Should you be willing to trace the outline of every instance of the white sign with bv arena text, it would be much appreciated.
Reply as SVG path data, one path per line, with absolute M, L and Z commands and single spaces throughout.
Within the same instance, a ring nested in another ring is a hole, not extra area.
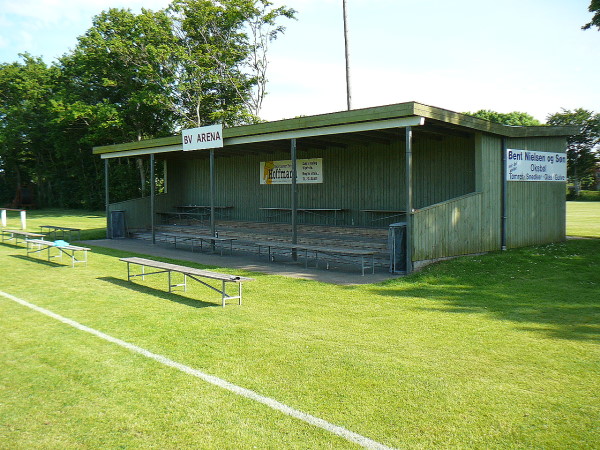
M 221 124 L 190 129 L 182 130 L 182 136 L 183 150 L 186 151 L 198 150 L 216 148 L 223 148 L 223 128 Z

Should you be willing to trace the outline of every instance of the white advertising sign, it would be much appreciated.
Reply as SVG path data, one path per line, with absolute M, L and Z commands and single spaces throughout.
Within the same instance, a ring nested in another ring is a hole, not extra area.
M 286 161 L 268 161 L 260 163 L 260 184 L 292 184 L 292 163 L 290 159 Z M 298 159 L 296 162 L 297 177 L 296 182 L 301 184 L 314 183 L 323 183 L 322 158 L 313 158 L 311 159 Z
M 565 153 L 544 152 L 513 149 L 507 149 L 506 162 L 507 162 L 506 173 L 506 177 L 507 181 L 542 181 L 567 182 L 567 158 Z
M 190 129 L 182 130 L 183 151 L 188 151 L 223 147 L 223 128 L 221 123 L 217 125 L 213 125 Z

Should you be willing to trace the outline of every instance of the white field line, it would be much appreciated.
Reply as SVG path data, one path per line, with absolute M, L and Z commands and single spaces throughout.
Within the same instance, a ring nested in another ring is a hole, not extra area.
M 325 430 L 368 449 L 391 449 L 391 448 L 340 426 L 328 422 L 319 418 L 295 409 L 273 399 L 261 395 L 251 390 L 238 386 L 220 378 L 211 375 L 172 360 L 164 356 L 153 353 L 143 348 L 111 336 L 70 319 L 16 297 L 0 290 L 0 295 L 6 298 L 82 331 L 87 332 L 100 338 L 152 359 L 167 366 L 172 367 L 214 385 L 232 392 L 243 397 L 254 400 L 280 412 Z

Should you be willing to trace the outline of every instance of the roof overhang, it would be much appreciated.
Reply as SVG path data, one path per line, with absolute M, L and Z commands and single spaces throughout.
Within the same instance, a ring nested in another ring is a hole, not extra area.
M 311 138 L 395 129 L 424 125 L 426 123 L 435 123 L 468 133 L 483 132 L 511 138 L 548 137 L 563 137 L 578 133 L 578 128 L 570 126 L 560 127 L 547 126 L 527 127 L 512 127 L 491 122 L 467 115 L 414 102 L 405 103 L 296 118 L 228 128 L 223 130 L 224 148 L 247 144 L 256 144 L 294 139 Z M 104 159 L 176 152 L 183 152 L 182 137 L 178 135 L 165 138 L 153 139 L 122 144 L 94 147 L 93 152 Z M 203 152 L 200 150 L 188 153 Z

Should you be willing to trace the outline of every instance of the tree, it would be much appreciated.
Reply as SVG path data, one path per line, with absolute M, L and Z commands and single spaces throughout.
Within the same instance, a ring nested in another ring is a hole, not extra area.
M 78 44 L 73 52 L 63 57 L 60 62 L 67 93 L 65 100 L 73 102 L 79 101 L 91 106 L 111 105 L 120 129 L 120 135 L 115 135 L 115 140 L 138 140 L 167 135 L 172 132 L 176 119 L 173 110 L 168 106 L 172 87 L 175 62 L 172 49 L 175 44 L 171 20 L 164 11 L 154 12 L 144 9 L 137 15 L 128 10 L 112 8 L 94 17 L 92 27 L 82 36 L 78 38 Z
M 568 145 L 567 150 L 567 161 L 568 165 L 567 172 L 569 179 L 574 184 L 575 194 L 577 197 L 581 188 L 595 183 L 595 175 L 599 159 L 598 152 L 600 149 L 600 115 L 588 110 L 581 108 L 570 110 L 563 109 L 562 112 L 553 114 L 548 116 L 547 121 L 548 125 L 556 125 L 560 126 L 573 125 L 580 127 L 580 133 L 569 137 L 567 141 Z
M 592 18 L 590 22 L 583 26 L 582 29 L 585 30 L 589 29 L 593 26 L 597 27 L 600 32 L 600 0 L 592 0 L 588 9 L 590 13 L 595 13 Z
M 469 112 L 463 113 L 471 116 L 476 117 L 496 123 L 498 123 L 510 126 L 538 126 L 542 125 L 539 121 L 527 113 L 514 111 L 509 113 L 501 113 L 490 110 L 480 110 L 474 113 Z
M 272 4 L 269 0 L 222 0 L 217 3 L 211 0 L 175 0 L 169 8 L 175 27 L 175 33 L 178 39 L 178 56 L 180 65 L 174 90 L 184 121 L 189 125 L 198 126 L 215 123 L 234 125 L 257 121 L 265 93 L 268 44 L 278 37 L 285 29 L 277 24 L 279 17 L 293 18 L 295 11 L 284 7 L 271 8 Z
M 42 59 L 26 54 L 21 55 L 23 61 L 0 65 L 0 173 L 2 177 L 3 191 L 0 195 L 3 203 L 12 200 L 18 186 L 39 182 L 39 171 L 46 163 L 50 145 L 48 131 L 50 120 L 49 106 L 56 72 L 46 66 Z
M 86 126 L 86 134 L 80 136 L 78 142 L 85 142 L 90 149 L 94 145 L 127 141 L 171 135 L 177 123 L 177 114 L 170 106 L 170 100 L 176 61 L 173 55 L 174 39 L 171 19 L 164 11 L 154 12 L 143 8 L 140 14 L 134 14 L 129 10 L 112 8 L 94 17 L 92 27 L 81 37 L 75 50 L 60 60 L 64 84 L 62 99 L 64 110 L 61 118 L 75 128 Z M 139 182 L 137 196 L 143 196 L 149 191 L 148 162 L 141 158 L 135 158 Z M 134 168 L 128 164 L 118 172 L 124 174 Z M 131 189 L 121 189 L 121 193 L 131 195 Z M 131 184 L 123 183 L 124 187 Z
M 96 187 L 102 184 L 103 166 L 92 153 L 93 146 L 171 135 L 181 127 L 218 123 L 228 125 L 255 122 L 265 93 L 268 44 L 285 30 L 277 23 L 281 17 L 293 18 L 294 11 L 284 7 L 274 8 L 269 0 L 175 0 L 169 9 L 156 12 L 143 9 L 139 15 L 125 9 L 110 9 L 94 17 L 92 27 L 79 39 L 76 48 L 63 56 L 55 65 L 47 67 L 41 59 L 23 54 L 23 62 L 0 64 L 0 202 L 12 201 L 17 185 L 31 182 L 36 184 L 41 206 L 97 208 L 103 204 L 103 191 Z M 111 200 L 142 196 L 149 186 L 147 161 L 120 158 L 112 172 L 120 181 L 111 186 Z

